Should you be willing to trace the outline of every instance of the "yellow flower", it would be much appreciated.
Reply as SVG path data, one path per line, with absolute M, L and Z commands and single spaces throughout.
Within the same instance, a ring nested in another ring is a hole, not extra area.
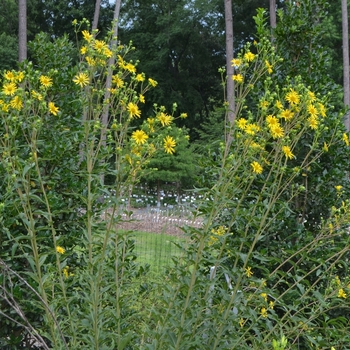
M 261 295 L 261 298 L 262 296 L 265 301 L 266 303 L 267 301 L 267 295 L 268 294 L 264 293 L 259 294 Z
M 252 168 L 253 173 L 260 174 L 262 173 L 263 169 L 263 167 L 257 162 L 255 161 L 250 164 Z
M 317 117 L 314 117 L 312 116 L 308 118 L 308 122 L 311 129 L 316 130 L 318 127 L 319 122 L 318 121 Z
M 88 56 L 86 57 L 85 58 L 89 66 L 94 67 L 96 65 L 96 61 L 92 58 Z
M 232 59 L 231 63 L 233 64 L 231 65 L 238 68 L 242 63 L 242 60 L 238 58 L 234 58 L 236 59 Z
M 129 102 L 127 107 L 127 111 L 128 109 L 130 119 L 132 119 L 134 117 L 140 118 L 141 112 L 136 104 Z
M 337 191 L 341 191 L 342 188 L 344 188 L 340 185 L 336 185 L 338 186 L 335 186 L 335 188 Z
M 129 71 L 131 73 L 135 73 L 136 71 L 136 67 L 131 63 L 127 63 L 125 67 L 125 69 Z
M 174 149 L 176 145 L 176 142 L 173 137 L 169 136 L 166 136 L 165 140 L 164 138 L 164 149 L 166 153 L 171 154 L 175 153 L 175 149 Z
M 295 114 L 288 109 L 284 109 L 281 113 L 281 118 L 283 118 L 287 121 L 292 119 L 294 115 Z
M 156 87 L 158 83 L 154 80 L 150 78 L 148 80 L 150 84 L 152 87 Z
M 188 116 L 188 114 L 186 113 L 181 113 L 180 116 L 181 119 L 186 119 Z
M 252 269 L 251 271 L 251 267 L 247 267 L 246 269 L 245 267 L 245 272 L 244 272 L 247 277 L 250 278 L 253 274 Z
M 278 138 L 282 138 L 284 136 L 284 132 L 283 128 L 279 125 L 271 125 L 270 127 L 270 131 L 271 135 L 274 139 Z
M 291 88 L 289 92 L 286 94 L 285 99 L 288 102 L 292 105 L 296 105 L 299 104 L 300 100 L 300 96 L 299 95 L 296 91 Z
M 135 78 L 137 80 L 135 81 L 142 82 L 146 79 L 145 78 L 144 74 L 137 74 Z
M 243 76 L 241 74 L 237 74 L 232 76 L 232 80 L 238 82 L 238 83 L 242 83 L 243 81 Z
M 84 40 L 87 40 L 85 41 L 90 42 L 92 40 L 93 36 L 93 35 L 86 30 L 83 30 L 82 33 Z
M 343 289 L 342 287 L 340 290 L 339 288 L 338 294 L 338 298 L 342 298 L 346 299 L 347 296 L 344 290 Z
M 275 104 L 276 108 L 280 110 L 283 109 L 283 103 L 282 105 L 281 101 L 277 100 Z
M 140 94 L 139 97 L 139 99 L 141 103 L 145 103 L 145 99 L 144 95 Z
M 31 93 L 33 97 L 34 98 L 38 100 L 38 101 L 42 101 L 43 100 L 43 96 L 39 93 L 34 90 L 32 91 L 31 92 Z
M 55 105 L 53 102 L 49 102 L 48 106 L 49 110 L 50 113 L 56 116 L 59 111 L 59 108 L 55 106 Z
M 349 138 L 347 133 L 344 133 L 342 138 L 346 145 L 347 146 L 349 146 Z
M 104 56 L 106 56 L 108 58 L 112 57 L 113 54 L 111 50 L 106 46 L 103 48 L 103 52 L 102 52 Z
M 248 51 L 250 52 L 245 53 L 244 58 L 247 62 L 252 62 L 254 60 L 255 56 L 252 52 Z
M 248 122 L 245 118 L 240 118 L 240 119 L 236 121 L 238 128 L 242 130 L 245 130 L 246 126 L 247 126 Z
M 14 73 L 15 72 L 9 71 L 8 71 L 4 74 L 4 78 L 7 80 L 11 81 L 15 81 L 16 77 Z
M 310 101 L 310 102 L 314 102 L 316 99 L 316 97 L 314 93 L 310 91 L 308 91 L 308 97 Z
M 43 87 L 48 88 L 52 86 L 52 79 L 50 77 L 43 75 L 42 74 L 39 78 L 40 82 Z
M 275 302 L 271 301 L 269 303 L 269 308 L 273 310 L 274 308 L 274 303 Z
M 117 75 L 113 75 L 112 80 L 113 83 L 119 88 L 120 88 L 124 85 L 124 81 Z
M 10 102 L 11 107 L 17 110 L 21 110 L 23 106 L 23 104 L 21 98 L 19 96 L 15 96 Z
M 277 125 L 280 125 L 278 120 L 277 117 L 276 117 L 272 115 L 268 115 L 266 118 L 266 122 L 269 128 L 270 127 Z
M 317 109 L 316 109 L 314 105 L 310 104 L 311 105 L 308 105 L 307 109 L 310 115 L 310 116 L 315 118 L 317 117 L 319 113 Z
M 289 146 L 284 146 L 283 145 L 282 150 L 284 154 L 287 159 L 293 159 L 295 157 L 293 153 L 292 154 L 291 150 Z
M 141 130 L 137 130 L 132 133 L 131 138 L 135 141 L 137 145 L 142 145 L 147 141 L 148 137 L 148 135 L 143 131 Z
M 256 124 L 247 124 L 246 129 L 245 127 L 245 132 L 250 135 L 255 135 L 255 133 L 260 131 L 260 127 Z
M 272 74 L 273 71 L 272 66 L 266 59 L 265 64 L 265 65 L 269 74 Z
M 94 45 L 94 49 L 99 53 L 103 53 L 104 48 L 105 50 L 106 45 L 105 41 L 99 40 L 95 40 Z
M 324 142 L 323 148 L 322 148 L 324 152 L 328 152 L 329 150 L 328 146 L 326 142 Z
M 261 100 L 259 104 L 260 108 L 265 109 L 269 106 L 269 102 L 265 100 Z
M 80 50 L 80 53 L 83 55 L 85 55 L 87 51 L 87 47 L 86 46 L 82 46 Z
M 25 76 L 24 72 L 20 71 L 21 72 L 17 72 L 15 79 L 16 82 L 22 82 Z
M 173 117 L 162 112 L 157 116 L 157 120 L 160 121 L 163 127 L 166 126 L 170 125 L 172 121 Z
M 326 115 L 326 110 L 325 106 L 321 103 L 318 103 L 318 108 L 320 113 L 322 117 L 325 117 Z
M 262 307 L 260 313 L 263 318 L 267 318 L 268 315 L 267 310 L 264 306 L 263 309 Z
M 3 87 L 3 91 L 5 95 L 8 95 L 13 96 L 15 93 L 17 89 L 17 87 L 15 83 L 11 82 L 11 83 L 4 84 Z
M 89 84 L 89 78 L 87 74 L 85 73 L 80 72 L 73 78 L 73 82 L 77 85 L 80 85 L 81 88 Z
M 65 253 L 65 249 L 64 248 L 60 246 L 56 246 L 56 252 L 60 254 L 64 254 Z

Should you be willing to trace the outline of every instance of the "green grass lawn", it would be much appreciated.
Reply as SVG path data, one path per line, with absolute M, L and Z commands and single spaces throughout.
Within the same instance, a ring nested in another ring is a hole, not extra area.
M 141 232 L 137 231 L 132 233 L 135 239 L 135 249 L 134 251 L 137 256 L 137 262 L 142 265 L 149 264 L 151 272 L 158 272 L 169 266 L 173 264 L 172 257 L 181 255 L 181 251 L 174 243 L 184 242 L 184 238 L 175 236 L 168 235 L 163 233 L 159 233 Z

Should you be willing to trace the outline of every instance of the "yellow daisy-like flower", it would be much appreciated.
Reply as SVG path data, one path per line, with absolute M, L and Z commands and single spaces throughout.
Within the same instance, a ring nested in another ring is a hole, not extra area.
M 254 60 L 255 56 L 255 54 L 253 54 L 253 53 L 249 51 L 250 52 L 245 53 L 244 57 L 244 61 L 245 60 L 248 62 L 252 62 Z
M 102 54 L 108 58 L 112 57 L 113 54 L 111 50 L 106 46 L 103 48 L 103 50 Z
M 105 41 L 101 40 L 95 40 L 94 45 L 94 49 L 99 53 L 103 53 L 103 51 L 106 47 L 106 45 Z
M 308 105 L 307 109 L 310 115 L 310 116 L 315 118 L 317 117 L 319 113 L 317 109 L 314 105 L 310 104 L 311 105 Z
M 266 68 L 268 73 L 271 74 L 272 74 L 273 70 L 273 68 L 271 64 L 266 60 L 265 63 Z
M 316 130 L 318 127 L 319 122 L 317 118 L 318 117 L 314 117 L 312 116 L 308 118 L 308 122 L 311 129 Z
M 86 57 L 85 58 L 85 59 L 90 67 L 94 67 L 96 64 L 96 60 L 88 56 Z
M 87 40 L 85 41 L 90 42 L 92 40 L 93 36 L 93 35 L 86 30 L 83 30 L 82 33 L 84 40 Z
M 127 107 L 127 111 L 128 109 L 130 119 L 135 118 L 133 117 L 140 118 L 141 112 L 138 107 L 135 103 L 129 102 Z
M 248 122 L 245 118 L 241 118 L 236 121 L 236 122 L 239 129 L 244 130 L 245 130 L 248 124 Z
M 237 68 L 240 66 L 241 66 L 242 62 L 242 60 L 238 58 L 233 58 L 235 59 L 232 59 L 231 63 L 233 64 L 231 65 Z
M 56 105 L 52 102 L 49 102 L 48 106 L 49 110 L 49 112 L 55 116 L 58 114 L 59 110 L 59 108 L 55 106 Z
M 158 83 L 154 80 L 150 78 L 149 77 L 148 81 L 152 87 L 156 87 Z
M 175 153 L 176 142 L 173 137 L 172 137 L 168 135 L 163 141 L 164 141 L 164 149 L 166 153 L 171 154 Z
M 120 88 L 124 85 L 124 81 L 117 75 L 113 75 L 112 79 L 112 83 L 116 85 L 119 89 Z
M 336 185 L 338 186 L 335 186 L 335 188 L 338 192 L 342 190 L 340 189 L 344 188 L 340 185 Z
M 73 78 L 73 82 L 77 85 L 80 85 L 81 88 L 88 85 L 89 83 L 89 78 L 87 74 L 82 72 L 80 72 Z
M 15 81 L 18 82 L 22 82 L 25 76 L 24 72 L 23 71 L 19 71 L 19 73 L 18 71 L 15 77 Z
M 139 99 L 141 103 L 145 103 L 145 99 L 144 95 L 140 94 L 139 97 Z
M 142 82 L 146 79 L 145 78 L 144 74 L 137 74 L 135 78 L 137 80 L 135 81 Z
M 169 126 L 171 123 L 173 119 L 172 116 L 166 114 L 162 112 L 157 116 L 157 120 L 161 123 L 163 127 L 165 126 Z
M 265 301 L 266 303 L 268 298 L 266 293 L 261 293 L 260 295 Z
M 3 89 L 2 90 L 5 95 L 8 95 L 13 96 L 15 93 L 17 89 L 17 87 L 15 83 L 11 82 L 12 83 L 7 83 L 3 85 Z
M 85 55 L 87 51 L 87 47 L 86 46 L 82 46 L 80 50 L 80 53 L 83 55 Z
M 52 86 L 52 78 L 49 77 L 44 75 L 41 75 L 39 78 L 40 82 L 43 87 L 48 88 Z
M 343 289 L 342 287 L 340 290 L 339 288 L 338 294 L 338 298 L 342 298 L 346 299 L 347 296 L 344 290 Z
M 281 138 L 284 136 L 284 132 L 283 128 L 279 125 L 273 125 L 270 127 L 270 131 L 271 135 L 274 139 Z
M 232 80 L 237 82 L 239 83 L 243 83 L 243 76 L 241 74 L 237 74 L 232 76 Z
M 253 272 L 251 267 L 249 266 L 244 270 L 244 274 L 249 278 L 253 276 L 254 274 L 254 272 Z
M 255 135 L 255 133 L 260 131 L 260 127 L 256 124 L 247 124 L 246 129 L 245 127 L 245 132 L 250 135 Z
M 125 69 L 129 71 L 131 73 L 136 73 L 136 67 L 131 63 L 127 63 L 125 67 Z
M 327 116 L 326 115 L 326 110 L 325 106 L 321 103 L 318 103 L 318 107 L 320 115 L 323 117 Z
M 65 249 L 64 248 L 60 246 L 56 246 L 56 252 L 60 254 L 64 254 L 65 253 Z
M 308 91 L 308 97 L 310 102 L 314 102 L 316 100 L 316 96 L 315 93 L 311 92 L 313 91 Z
M 289 146 L 284 146 L 283 145 L 282 150 L 284 154 L 287 159 L 293 159 L 295 157 L 291 150 Z
M 343 133 L 342 141 L 343 140 L 345 142 L 346 146 L 349 146 L 349 138 L 347 133 Z
M 286 94 L 285 99 L 288 102 L 292 105 L 296 105 L 299 104 L 300 100 L 300 96 L 299 95 L 295 90 L 291 88 L 289 92 Z
M 269 102 L 265 100 L 263 100 L 259 102 L 259 105 L 261 109 L 267 109 L 269 105 Z
M 42 94 L 39 93 L 34 90 L 30 92 L 32 93 L 30 94 L 34 97 L 33 98 L 37 99 L 38 101 L 42 101 L 43 99 L 43 98 Z
M 23 108 L 23 104 L 21 98 L 19 96 L 15 96 L 10 102 L 11 107 L 17 110 L 21 110 Z
M 269 128 L 270 127 L 274 125 L 280 125 L 279 122 L 278 118 L 272 115 L 268 115 L 266 118 L 266 122 Z
M 262 309 L 261 307 L 260 313 L 263 318 L 267 318 L 268 315 L 267 310 L 264 306 Z
M 285 110 L 282 110 L 280 116 L 287 121 L 292 119 L 294 115 L 294 114 L 291 110 L 287 109 L 283 109 Z
M 137 130 L 132 133 L 131 138 L 135 141 L 137 145 L 142 145 L 147 141 L 148 137 L 148 135 L 142 130 Z
M 280 110 L 283 109 L 283 103 L 282 105 L 281 101 L 277 100 L 275 104 L 276 108 Z
M 16 80 L 16 76 L 13 71 L 7 71 L 4 75 L 4 77 L 5 79 L 10 81 L 14 81 Z
M 257 162 L 255 161 L 250 164 L 252 168 L 253 173 L 260 174 L 262 173 L 263 169 L 263 167 Z

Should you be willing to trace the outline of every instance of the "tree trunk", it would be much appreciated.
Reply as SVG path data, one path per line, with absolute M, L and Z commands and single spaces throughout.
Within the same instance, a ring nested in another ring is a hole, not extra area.
M 349 66 L 349 47 L 348 24 L 348 15 L 347 0 L 342 0 L 341 5 L 342 3 L 342 32 L 343 54 L 343 81 L 344 99 L 344 103 L 345 107 L 350 108 L 350 89 Z M 349 133 L 350 129 L 350 119 L 349 112 L 347 112 L 344 121 L 346 129 Z
M 234 82 L 232 78 L 234 73 L 234 69 L 232 65 L 233 53 L 233 29 L 232 6 L 232 0 L 225 0 L 225 14 L 226 52 L 226 70 L 227 74 L 226 89 L 226 97 L 228 105 L 227 119 L 229 128 L 229 133 L 225 132 L 226 141 L 230 141 L 232 136 L 231 135 L 231 130 L 233 126 L 235 118 L 235 105 L 234 86 Z
M 93 22 L 92 26 L 92 30 L 96 30 L 98 27 L 99 16 L 100 12 L 101 0 L 96 0 L 95 7 Z
M 19 10 L 18 14 L 19 24 L 18 28 L 19 34 L 18 40 L 19 46 L 19 62 L 22 62 L 27 59 L 27 1 L 25 0 L 18 0 L 18 6 Z
M 270 0 L 270 25 L 273 32 L 274 27 L 275 29 L 276 27 L 276 0 Z

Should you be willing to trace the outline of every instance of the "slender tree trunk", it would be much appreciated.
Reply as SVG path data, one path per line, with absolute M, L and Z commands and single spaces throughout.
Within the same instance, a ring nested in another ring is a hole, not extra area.
M 342 0 L 341 5 L 342 3 L 342 31 L 343 53 L 343 81 L 344 99 L 344 103 L 345 107 L 350 108 L 350 88 L 349 65 L 349 46 L 348 23 L 348 13 L 347 0 Z M 349 112 L 347 112 L 344 121 L 346 129 L 349 133 L 350 129 L 350 117 Z
M 225 0 L 225 18 L 226 40 L 226 70 L 227 74 L 226 89 L 226 96 L 228 107 L 227 119 L 229 127 L 229 133 L 225 132 L 226 141 L 231 141 L 231 130 L 233 126 L 235 118 L 235 105 L 234 86 L 234 82 L 232 78 L 234 73 L 234 69 L 232 65 L 233 53 L 233 29 L 232 6 L 232 0 Z
M 276 27 L 276 0 L 270 0 L 270 25 L 273 32 L 274 27 L 275 29 Z
M 95 7 L 93 22 L 92 26 L 92 30 L 96 30 L 98 28 L 98 24 L 100 11 L 101 4 L 101 0 L 96 0 Z
M 18 6 L 19 10 L 18 14 L 19 24 L 18 28 L 19 34 L 19 62 L 23 62 L 27 57 L 27 1 L 25 0 L 18 0 Z

